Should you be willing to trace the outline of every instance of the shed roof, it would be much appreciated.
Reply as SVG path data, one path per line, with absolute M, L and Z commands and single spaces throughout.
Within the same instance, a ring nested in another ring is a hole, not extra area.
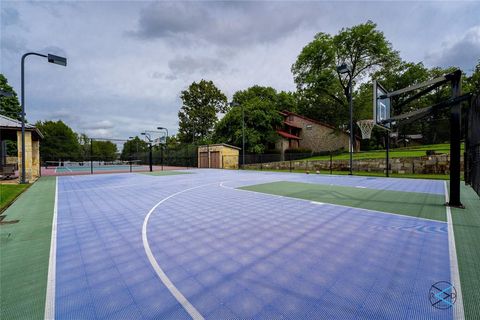
M 202 148 L 217 146 L 222 146 L 234 149 L 241 150 L 241 148 L 231 145 L 223 143 L 219 143 L 221 144 L 216 144 L 202 145 L 197 147 Z
M 21 121 L 2 115 L 0 115 L 0 129 L 7 130 L 13 130 L 17 131 L 21 129 L 22 126 Z M 33 125 L 31 124 L 25 123 L 25 130 L 29 131 L 33 131 L 38 134 L 39 138 L 43 138 L 43 136 L 39 130 Z

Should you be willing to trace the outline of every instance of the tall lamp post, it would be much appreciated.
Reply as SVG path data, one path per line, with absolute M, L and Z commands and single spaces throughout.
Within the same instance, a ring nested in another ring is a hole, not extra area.
M 349 175 L 353 175 L 353 146 L 354 142 L 353 123 L 353 113 L 352 90 L 352 79 L 351 68 L 345 63 L 342 64 L 338 66 L 337 67 L 337 72 L 341 74 L 347 74 L 349 75 L 349 79 L 347 89 L 346 87 L 345 92 L 347 95 L 349 100 L 350 118 L 350 128 L 349 159 L 349 164 L 350 170 Z
M 152 141 L 151 137 L 148 132 L 142 132 L 141 135 L 144 135 L 149 142 L 149 171 L 152 172 L 153 170 L 153 163 L 152 146 Z
M 137 137 L 130 136 L 129 139 L 131 140 L 135 140 L 136 150 L 136 151 L 138 155 L 139 150 L 138 152 L 138 140 L 137 140 L 134 139 Z
M 21 59 L 21 104 L 22 108 L 21 121 L 22 126 L 21 129 L 21 144 L 22 160 L 21 162 L 22 166 L 21 175 L 21 179 L 20 183 L 24 184 L 28 182 L 26 180 L 25 157 L 25 101 L 24 78 L 24 66 L 26 57 L 33 55 L 42 57 L 47 58 L 48 62 L 56 64 L 63 66 L 67 66 L 67 60 L 66 58 L 50 54 L 46 55 L 38 53 L 32 52 L 28 52 L 23 55 Z
M 245 119 L 244 106 L 245 105 L 241 104 L 242 116 L 242 169 L 244 168 L 245 162 Z M 239 103 L 233 101 L 229 104 L 233 107 L 235 107 L 239 106 Z
M 167 143 L 168 137 L 169 136 L 168 129 L 164 127 L 157 127 L 158 130 L 165 130 L 166 132 L 165 147 L 167 150 L 167 158 L 168 156 L 168 147 Z M 162 172 L 163 170 L 163 161 L 164 163 L 163 154 L 163 146 L 162 149 Z

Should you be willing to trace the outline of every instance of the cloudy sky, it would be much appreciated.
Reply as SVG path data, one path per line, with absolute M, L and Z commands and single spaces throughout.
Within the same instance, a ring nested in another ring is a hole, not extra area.
M 178 126 L 177 113 L 181 105 L 179 93 L 192 82 L 202 79 L 212 80 L 230 99 L 234 92 L 256 84 L 274 87 L 278 90 L 295 90 L 290 69 L 300 51 L 318 32 L 337 33 L 340 29 L 373 20 L 405 61 L 422 62 L 427 66 L 458 66 L 470 74 L 480 56 L 480 2 L 455 1 L 451 2 L 392 2 L 388 1 L 366 2 L 271 2 L 208 2 L 68 1 L 1 1 L 0 3 L 1 14 L 0 35 L 0 69 L 19 94 L 20 90 L 20 58 L 27 50 L 68 56 L 68 68 L 49 64 L 39 57 L 29 57 L 26 68 L 26 95 L 27 117 L 31 121 L 61 118 L 76 130 L 94 137 L 127 138 L 144 130 L 166 125 L 175 134 Z

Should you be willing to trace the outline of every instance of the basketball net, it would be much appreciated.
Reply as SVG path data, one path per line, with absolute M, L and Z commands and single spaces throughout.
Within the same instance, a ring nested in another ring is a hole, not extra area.
M 369 119 L 367 120 L 361 120 L 357 121 L 357 125 L 358 125 L 361 131 L 362 137 L 362 139 L 370 139 L 371 137 L 371 133 L 375 124 L 374 120 Z

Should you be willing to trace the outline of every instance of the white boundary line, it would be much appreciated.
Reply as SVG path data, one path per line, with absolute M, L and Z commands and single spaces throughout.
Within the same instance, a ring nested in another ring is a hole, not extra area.
M 148 242 L 147 233 L 147 226 L 151 215 L 156 209 L 160 205 L 169 199 L 178 195 L 185 192 L 203 187 L 217 183 L 211 183 L 202 185 L 182 190 L 171 195 L 165 198 L 160 201 L 153 207 L 151 209 L 145 217 L 142 229 L 142 239 L 144 248 L 148 259 L 153 268 L 162 282 L 176 299 L 194 320 L 203 320 L 204 318 L 199 312 L 185 297 L 175 286 L 162 269 L 159 265 L 154 256 L 151 250 Z
M 220 182 L 220 187 L 233 190 L 240 191 L 248 192 L 266 195 L 268 196 L 288 199 L 306 202 L 310 202 L 311 204 L 322 205 L 328 205 L 341 207 L 355 209 L 363 211 L 371 212 L 389 215 L 393 215 L 398 217 L 402 217 L 412 219 L 428 221 L 433 222 L 442 223 L 444 224 L 448 222 L 443 221 L 426 218 L 420 217 L 411 216 L 400 214 L 369 209 L 353 207 L 349 206 L 330 203 L 325 203 L 316 201 L 312 201 L 307 199 L 297 198 L 285 196 L 266 193 L 248 190 L 231 187 L 224 185 L 224 182 Z M 272 181 L 275 182 L 280 182 L 284 180 L 280 180 L 278 181 Z
M 51 243 L 50 248 L 50 252 L 48 272 L 47 285 L 46 291 L 45 310 L 44 317 L 46 320 L 55 319 L 55 292 L 56 270 L 56 248 L 57 226 L 58 199 L 58 176 L 55 179 L 55 196 L 54 209 L 52 223 Z
M 457 292 L 457 297 L 456 302 L 453 307 L 453 313 L 454 319 L 465 319 L 463 301 L 459 271 L 454 232 L 453 223 L 451 212 L 451 208 L 446 204 L 446 211 L 448 227 L 449 254 L 450 259 L 451 275 L 452 284 L 455 288 Z M 444 181 L 445 199 L 447 204 L 449 201 L 449 197 L 447 185 L 447 181 Z

